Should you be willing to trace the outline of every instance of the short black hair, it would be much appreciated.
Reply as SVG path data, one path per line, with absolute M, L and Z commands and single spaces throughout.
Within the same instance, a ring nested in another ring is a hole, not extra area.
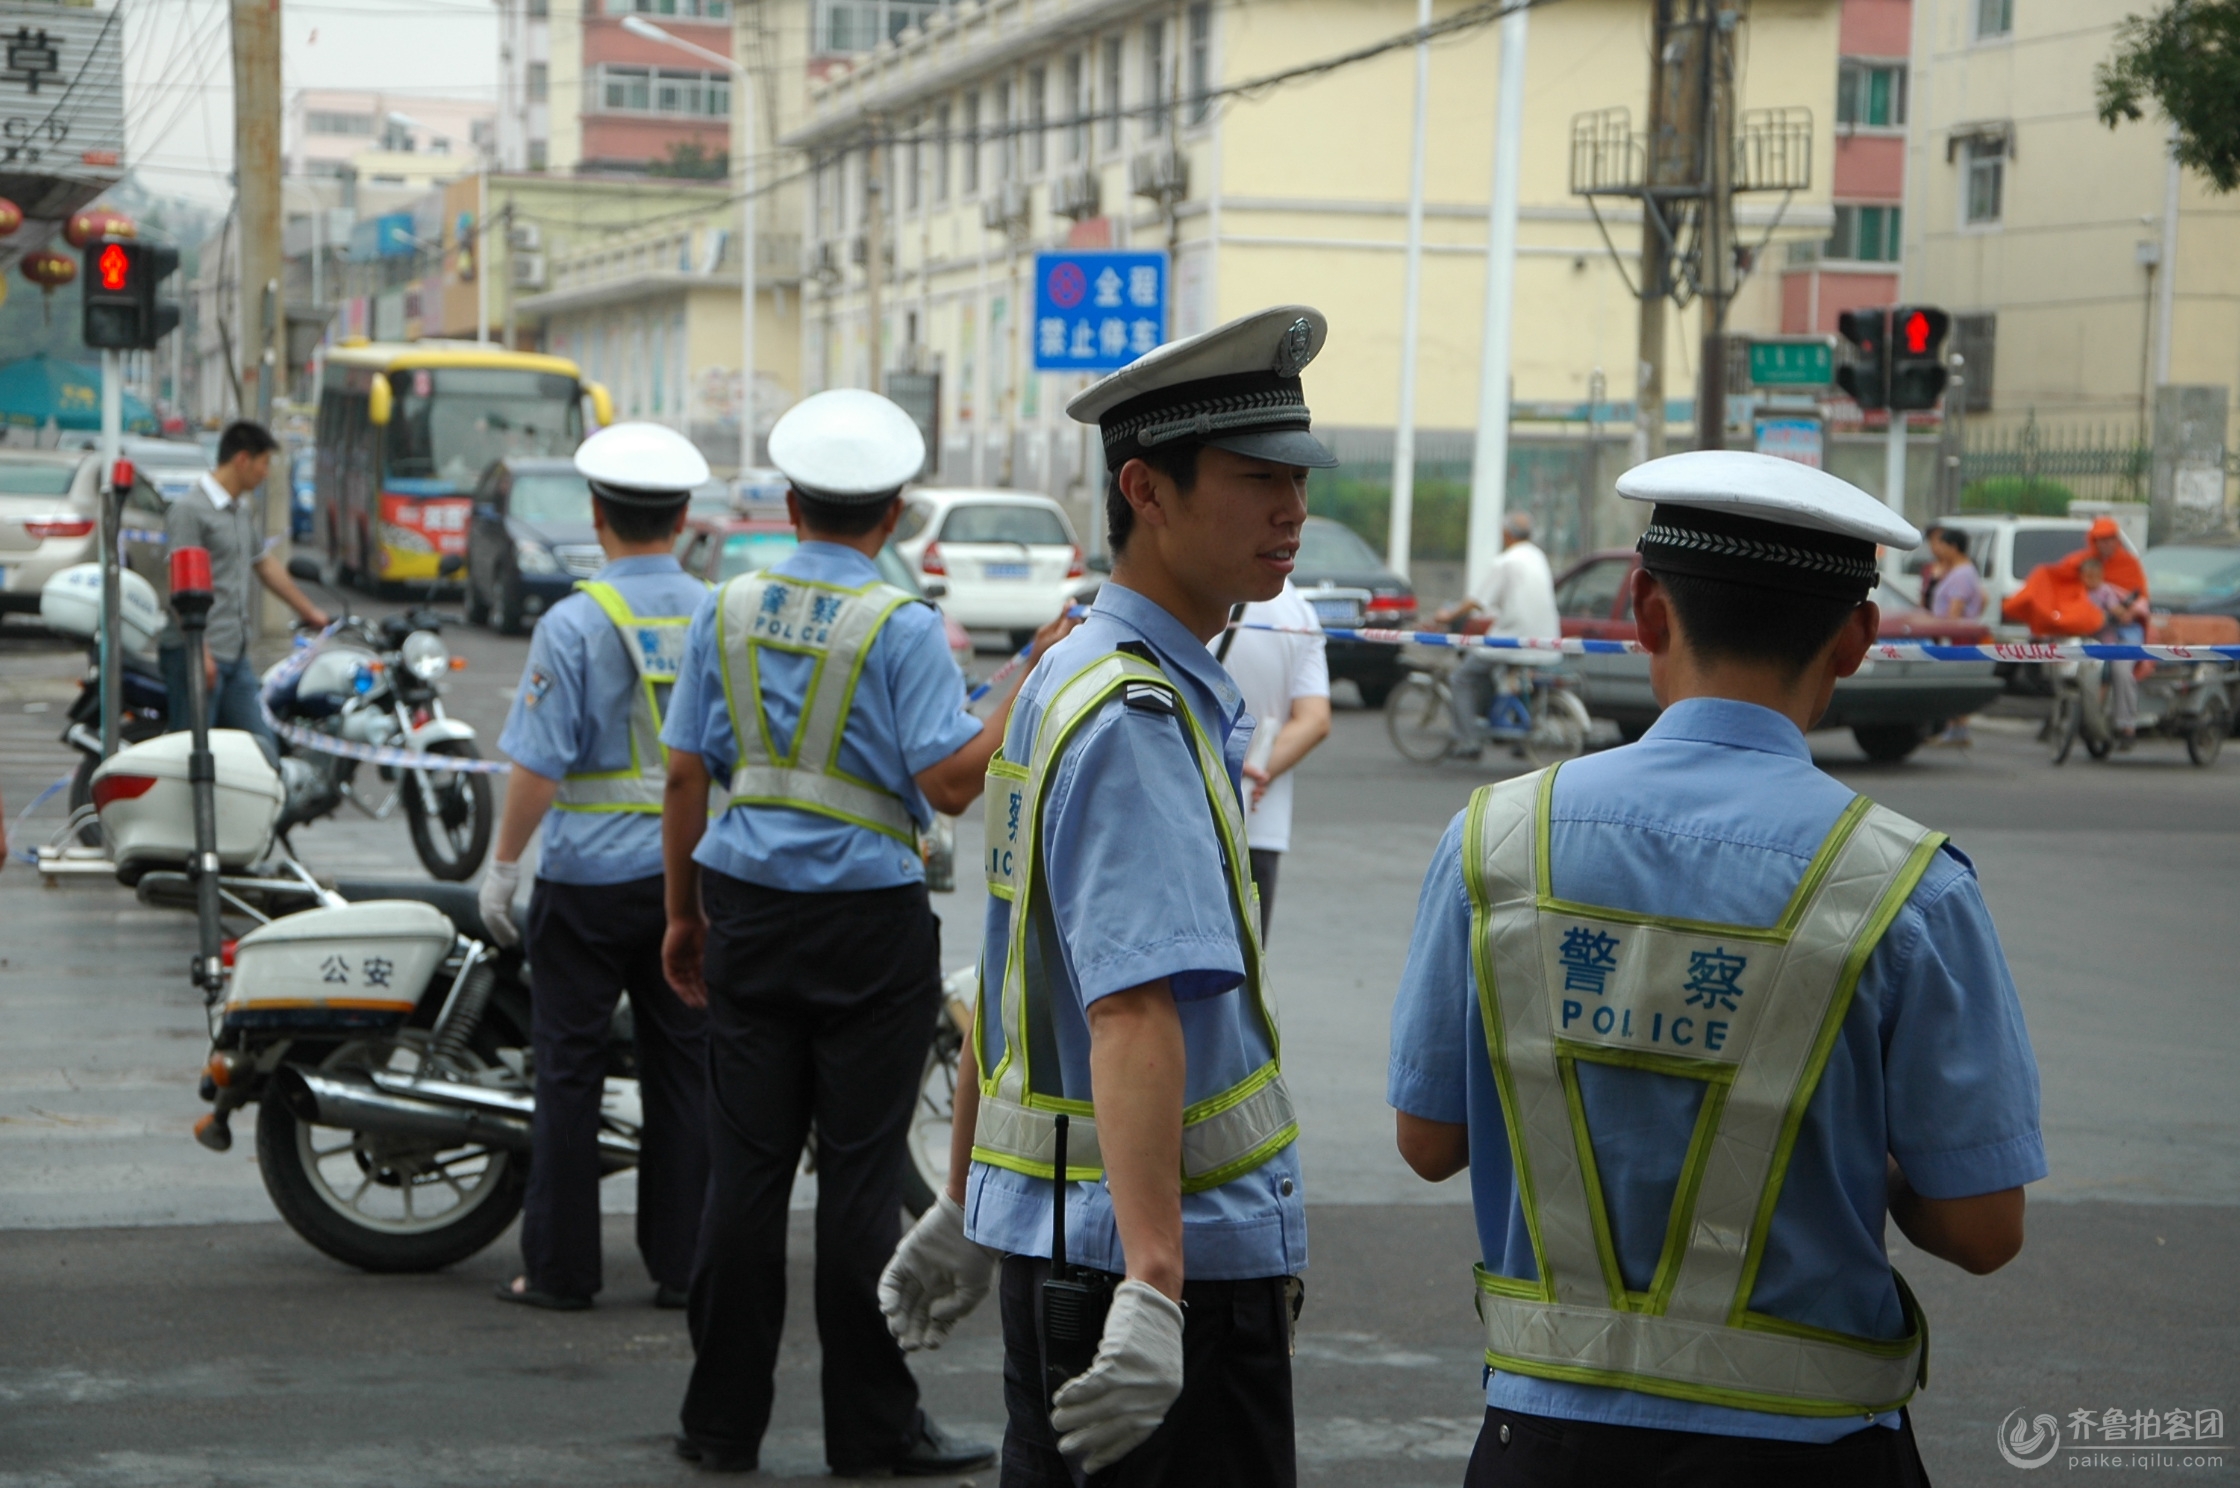
M 1964 558 L 1968 552 L 1968 536 L 1965 530 L 1941 525 L 1931 529 L 1931 536 L 1940 538 Z
M 811 532 L 840 537 L 859 537 L 873 531 L 900 497 L 900 490 L 880 498 L 864 501 L 839 502 L 811 495 L 794 487 L 802 522 Z
M 1650 568 L 1665 592 L 1690 650 L 1701 658 L 1779 665 L 1793 678 L 1804 671 L 1836 635 L 1861 601 L 1783 591 Z
M 243 419 L 235 421 L 226 426 L 221 435 L 218 446 L 216 464 L 220 467 L 227 465 L 238 455 L 261 456 L 279 448 L 278 441 L 268 428 L 257 422 Z
M 632 543 L 646 543 L 666 537 L 674 530 L 680 515 L 686 508 L 684 501 L 663 508 L 615 501 L 594 492 L 594 499 L 608 526 L 621 541 Z
M 1173 481 L 1179 492 L 1187 494 L 1193 489 L 1197 478 L 1199 457 L 1205 445 L 1195 442 L 1178 442 L 1142 451 L 1130 458 L 1139 458 Z M 1118 469 L 1110 469 L 1108 475 L 1105 503 L 1109 551 L 1116 554 L 1123 550 L 1133 530 L 1135 514 L 1120 486 Z

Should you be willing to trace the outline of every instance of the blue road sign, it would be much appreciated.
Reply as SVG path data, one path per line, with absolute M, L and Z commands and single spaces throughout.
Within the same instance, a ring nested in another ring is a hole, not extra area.
M 1168 260 L 1163 252 L 1069 251 L 1037 254 L 1035 267 L 1036 309 L 1032 332 L 1036 371 L 1116 371 L 1161 344 L 1167 337 Z

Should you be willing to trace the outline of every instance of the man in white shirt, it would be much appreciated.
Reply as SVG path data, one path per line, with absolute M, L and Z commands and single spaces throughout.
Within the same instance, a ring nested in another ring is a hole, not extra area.
M 1265 939 L 1272 914 L 1280 856 L 1289 848 L 1293 798 L 1292 769 L 1328 735 L 1332 723 L 1325 644 L 1315 610 L 1287 579 L 1280 594 L 1271 600 L 1247 604 L 1210 646 L 1236 683 L 1257 725 L 1242 769 L 1250 788 L 1246 806 L 1251 875 L 1260 895 L 1261 933 Z
M 1517 638 L 1549 638 L 1560 634 L 1552 574 L 1545 554 L 1532 539 L 1534 528 L 1530 513 L 1512 509 L 1503 520 L 1503 549 L 1477 593 L 1436 613 L 1435 620 L 1450 625 L 1481 611 L 1491 617 L 1490 636 Z M 1510 690 L 1520 683 L 1519 667 L 1556 664 L 1560 653 L 1473 648 L 1466 650 L 1450 681 L 1458 752 L 1473 758 L 1482 750 L 1486 729 L 1485 719 L 1496 669 L 1502 690 Z

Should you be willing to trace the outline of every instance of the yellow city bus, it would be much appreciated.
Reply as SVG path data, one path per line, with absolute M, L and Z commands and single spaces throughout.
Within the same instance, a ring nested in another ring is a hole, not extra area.
M 562 358 L 467 342 L 375 343 L 353 338 L 330 350 L 325 362 L 317 427 L 313 541 L 342 578 L 368 584 L 435 581 L 446 556 L 465 556 L 473 491 L 485 468 L 504 455 L 570 455 L 591 427 L 613 421 L 607 389 L 582 378 L 576 363 Z

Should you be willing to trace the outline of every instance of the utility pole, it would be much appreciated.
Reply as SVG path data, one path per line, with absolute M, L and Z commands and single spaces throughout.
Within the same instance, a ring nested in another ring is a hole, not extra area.
M 1703 331 L 1697 402 L 1697 448 L 1705 450 L 1724 449 L 1726 419 L 1727 311 L 1736 287 L 1733 224 L 1733 44 L 1739 13 L 1704 0 L 1699 50 L 1704 77 L 1701 92 L 1704 196 L 1700 263 Z
M 883 247 L 885 234 L 884 191 L 884 152 L 882 147 L 883 119 L 873 118 L 866 153 L 865 176 L 866 209 L 865 213 L 866 265 L 865 297 L 870 391 L 884 394 L 882 338 Z
M 1388 530 L 1387 566 L 1405 577 L 1410 571 L 1416 436 L 1416 386 L 1419 349 L 1420 283 L 1423 239 L 1430 61 L 1428 42 L 1418 41 L 1415 50 L 1415 91 L 1404 272 L 1400 379 Z M 1432 0 L 1418 0 L 1418 30 L 1427 29 L 1432 21 Z
M 1668 52 L 1672 43 L 1672 0 L 1653 0 L 1648 139 L 1638 272 L 1640 305 L 1634 427 L 1632 454 L 1635 465 L 1664 456 L 1666 449 L 1664 364 L 1666 336 L 1665 315 L 1669 286 L 1670 245 L 1655 188 L 1666 183 L 1666 163 L 1671 153 L 1666 146 Z
M 235 162 L 240 238 L 237 304 L 244 309 L 243 373 L 253 378 L 256 418 L 269 426 L 286 366 L 286 317 L 281 281 L 284 260 L 281 137 L 283 106 L 279 0 L 231 0 L 231 30 L 235 108 Z M 281 539 L 280 561 L 285 562 L 286 508 L 284 495 L 288 461 L 275 459 L 262 498 L 263 528 Z

